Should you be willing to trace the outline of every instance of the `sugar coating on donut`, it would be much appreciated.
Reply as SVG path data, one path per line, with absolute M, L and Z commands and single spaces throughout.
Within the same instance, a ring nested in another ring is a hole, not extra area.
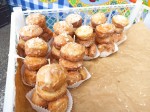
M 114 22 L 121 25 L 125 27 L 127 24 L 128 26 L 129 21 L 128 20 L 125 16 L 120 15 L 117 15 L 113 16 L 113 18 Z
M 97 31 L 103 33 L 113 33 L 115 30 L 115 26 L 112 24 L 106 23 L 104 24 L 98 25 L 96 28 Z
M 27 25 L 29 26 L 25 26 L 21 28 L 19 33 L 21 37 L 22 36 L 27 36 L 32 37 L 41 35 L 43 32 L 42 28 L 37 25 Z
M 77 22 L 81 20 L 82 18 L 80 15 L 76 14 L 71 14 L 66 17 L 66 22 L 71 23 L 71 24 Z
M 27 41 L 26 44 L 28 47 L 29 48 L 48 48 L 48 47 L 47 43 L 43 40 L 41 38 L 37 37 L 38 38 L 33 38 Z
M 99 12 L 97 13 L 93 15 L 92 14 L 91 21 L 97 24 L 102 24 L 106 22 L 106 17 L 104 13 Z
M 70 42 L 66 44 L 66 45 L 61 48 L 61 52 L 66 53 L 70 56 L 75 56 L 82 55 L 85 51 L 85 47 L 81 45 L 74 42 Z
M 93 28 L 90 26 L 84 25 L 78 28 L 77 29 L 75 32 L 76 35 L 80 37 L 89 36 L 93 34 Z

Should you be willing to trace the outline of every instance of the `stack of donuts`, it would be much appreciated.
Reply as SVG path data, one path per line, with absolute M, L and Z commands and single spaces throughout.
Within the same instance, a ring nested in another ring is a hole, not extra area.
M 90 26 L 84 25 L 76 29 L 75 33 L 76 37 L 76 42 L 84 46 L 85 46 L 85 55 L 90 57 L 94 57 L 96 53 L 97 48 L 96 50 L 95 39 L 95 34 L 93 32 L 93 28 Z
M 116 43 L 120 41 L 121 39 L 122 41 L 123 35 L 124 27 L 128 25 L 129 23 L 128 19 L 125 17 L 121 15 L 115 15 L 114 17 L 113 15 L 112 22 L 115 26 L 115 32 L 113 36 L 113 41 Z
M 33 103 L 38 106 L 45 108 L 48 108 L 49 111 L 54 112 L 66 112 L 68 105 L 67 87 L 66 78 L 66 74 L 67 74 L 65 70 L 61 65 L 57 64 L 49 64 L 40 68 L 38 72 L 37 71 L 36 85 L 34 91 L 32 95 L 32 103 Z
M 62 47 L 60 51 L 60 55 L 59 64 L 63 66 L 68 72 L 67 77 L 67 81 L 68 85 L 71 85 L 82 80 L 86 79 L 87 75 L 85 69 L 83 67 L 83 58 L 85 54 L 85 47 L 81 45 L 74 42 L 70 42 L 68 43 L 64 46 Z
M 114 41 L 113 43 L 112 36 L 115 30 L 115 26 L 112 24 L 106 23 L 104 24 L 103 24 L 96 26 L 95 33 L 96 31 L 96 39 L 95 39 L 98 46 L 98 49 L 100 53 L 105 51 L 108 52 L 114 52 L 115 48 Z
M 47 55 L 48 50 L 48 46 L 46 42 L 42 39 L 37 37 L 38 38 L 33 38 L 27 41 L 26 40 L 25 47 L 25 52 L 26 56 L 24 60 L 24 71 L 23 78 L 26 83 L 30 85 L 34 86 L 36 81 L 36 74 L 39 69 L 46 64 L 47 64 L 47 60 L 45 56 Z

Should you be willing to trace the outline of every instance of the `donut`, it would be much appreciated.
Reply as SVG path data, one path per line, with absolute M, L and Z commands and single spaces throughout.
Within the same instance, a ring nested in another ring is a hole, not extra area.
M 97 13 L 93 15 L 92 15 L 91 19 L 91 23 L 92 27 L 96 28 L 97 25 L 104 24 L 105 23 L 107 19 L 104 13 L 99 12 Z
M 18 46 L 24 50 L 25 48 L 25 42 L 21 37 L 18 42 Z
M 87 78 L 87 72 L 86 71 L 82 66 L 79 70 L 80 76 L 81 74 L 81 79 L 84 80 Z
M 56 59 L 59 59 L 60 57 L 60 50 L 56 49 L 53 45 L 52 47 L 52 51 L 51 49 L 52 56 Z
M 117 28 L 116 26 L 115 31 L 115 33 L 122 33 L 124 29 L 125 28 Z
M 114 43 L 116 43 L 120 41 L 120 39 L 121 41 L 123 37 L 123 33 L 119 34 L 115 33 L 112 35 L 112 39 Z
M 85 52 L 85 47 L 81 45 L 74 42 L 70 42 L 68 43 L 61 48 L 60 52 L 60 56 L 65 59 L 71 61 L 79 61 L 83 60 L 83 59 Z
M 52 112 L 66 112 L 68 106 L 68 102 L 69 100 L 67 95 L 66 94 L 56 100 L 48 103 L 48 110 Z
M 70 24 L 65 21 L 60 21 L 53 24 L 55 25 L 53 25 L 54 33 L 57 35 L 64 33 L 65 33 L 72 36 L 73 34 L 74 29 L 73 28 L 72 24 Z
M 97 48 L 95 44 L 91 45 L 93 46 L 90 46 L 88 54 L 89 57 L 94 57 L 96 53 Z
M 50 64 L 46 65 L 40 68 L 38 72 L 37 73 L 36 84 L 40 89 L 41 87 L 41 90 L 48 92 L 52 92 L 59 91 L 59 90 L 63 84 L 64 85 L 66 82 L 66 77 L 67 73 L 63 67 L 61 65 L 57 64 L 51 64 L 49 65 Z
M 39 69 L 43 66 L 47 64 L 47 59 L 42 57 L 32 57 L 26 56 L 24 60 L 25 67 L 29 70 L 34 71 L 38 70 Z
M 76 29 L 75 34 L 77 37 L 78 38 L 81 40 L 89 40 L 93 34 L 93 28 L 91 26 L 83 25 L 84 26 L 80 26 L 80 27 Z
M 85 55 L 88 56 L 89 52 L 89 48 L 87 47 L 85 47 Z
M 20 38 L 21 38 L 25 41 L 29 40 L 30 39 L 35 38 L 39 36 L 43 33 L 43 29 L 37 25 L 27 25 L 29 26 L 25 26 L 20 29 L 19 34 Z
M 103 24 L 96 26 L 95 33 L 96 31 L 96 36 L 102 38 L 103 37 L 107 37 L 111 34 L 114 33 L 115 29 L 115 26 L 112 24 L 107 23 Z
M 34 90 L 32 96 L 32 100 L 31 98 L 32 103 L 36 105 L 41 107 L 46 108 L 48 107 L 48 102 L 41 98 L 36 92 L 36 90 Z
M 100 53 L 103 52 L 112 52 L 116 49 L 115 48 L 114 44 L 99 44 L 98 47 L 98 49 Z
M 73 42 L 74 41 L 72 37 L 69 35 L 65 34 L 61 34 L 57 36 L 54 38 L 54 46 L 58 49 L 60 50 L 62 46 L 63 46 L 69 42 Z
M 36 81 L 36 77 L 37 71 L 31 71 L 26 68 L 24 70 L 23 78 L 26 83 L 30 85 L 35 85 Z
M 83 61 L 72 62 L 64 59 L 62 58 L 59 59 L 59 64 L 61 65 L 68 70 L 76 70 L 80 68 L 82 65 L 83 67 Z
M 67 83 L 63 84 L 61 88 L 60 88 L 56 91 L 52 92 L 48 92 L 41 89 L 40 87 L 36 86 L 36 91 L 41 98 L 47 101 L 53 101 L 64 95 L 67 91 L 67 84 L 65 84 Z
M 75 83 L 80 81 L 81 79 L 82 81 L 82 78 L 79 72 L 77 71 L 68 71 L 67 78 L 67 84 L 69 85 L 73 85 Z
M 112 40 L 111 36 L 103 38 L 100 38 L 96 36 L 95 41 L 99 44 L 109 44 L 113 43 L 113 38 Z
M 27 41 L 26 40 L 25 47 L 25 52 L 27 56 L 36 57 L 43 57 L 47 55 L 48 49 L 48 45 L 45 41 L 40 38 L 33 38 L 31 39 Z
M 81 26 L 82 24 L 82 17 L 80 15 L 76 14 L 69 14 L 66 18 L 66 22 L 72 24 L 74 28 L 77 28 Z
M 114 17 L 113 15 L 112 22 L 117 28 L 123 28 L 129 24 L 129 20 L 124 16 L 120 15 L 115 15 Z
M 46 26 L 46 20 L 45 16 L 39 13 L 31 13 L 33 14 L 28 15 L 26 19 L 26 24 L 29 25 L 37 25 L 41 27 L 41 28 L 45 28 Z
M 95 41 L 95 34 L 93 34 L 89 40 L 81 40 L 77 38 L 76 41 L 78 43 L 86 47 L 90 47 Z

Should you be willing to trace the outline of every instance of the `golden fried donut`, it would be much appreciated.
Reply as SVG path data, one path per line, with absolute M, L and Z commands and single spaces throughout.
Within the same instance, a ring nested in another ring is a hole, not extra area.
M 129 24 L 129 20 L 124 16 L 120 15 L 115 15 L 114 17 L 113 15 L 112 22 L 117 28 L 123 28 Z
M 26 41 L 32 38 L 35 38 L 41 35 L 43 32 L 42 28 L 37 25 L 27 25 L 29 26 L 25 26 L 20 29 L 19 34 L 20 38 L 21 38 L 25 41 Z
M 93 15 L 92 14 L 91 21 L 92 27 L 94 27 L 94 29 L 97 25 L 104 24 L 105 23 L 107 19 L 104 13 L 99 12 L 97 13 Z
M 82 65 L 83 67 L 83 61 L 72 62 L 64 59 L 62 58 L 59 59 L 59 64 L 61 65 L 68 70 L 76 70 L 80 68 Z
M 36 90 L 34 90 L 32 96 L 32 100 L 31 98 L 32 103 L 33 103 L 38 106 L 45 108 L 48 106 L 48 102 L 41 98 L 36 92 Z
M 48 42 L 53 36 L 53 32 L 47 27 L 43 29 L 43 32 L 40 36 L 44 41 Z
M 29 25 L 37 25 L 43 28 L 47 27 L 46 26 L 46 20 L 45 16 L 39 13 L 33 13 L 29 15 L 28 15 L 26 19 L 26 24 Z
M 63 34 L 61 33 L 65 33 L 72 36 L 73 34 L 74 29 L 73 28 L 72 24 L 68 23 L 65 21 L 60 21 L 55 23 L 54 22 L 53 30 L 54 28 L 54 33 L 56 33 L 56 35 Z
M 76 14 L 69 14 L 66 18 L 66 22 L 67 22 L 73 25 L 74 28 L 77 28 L 81 26 L 82 24 L 82 17 L 80 15 Z
M 87 72 L 86 71 L 82 66 L 79 70 L 80 76 L 81 74 L 81 79 L 83 80 L 87 78 Z
M 70 85 L 74 84 L 75 83 L 80 81 L 81 79 L 82 81 L 82 78 L 79 72 L 77 71 L 68 71 L 67 80 L 67 84 Z
M 80 27 L 76 29 L 75 33 L 78 39 L 79 38 L 81 40 L 89 40 L 93 34 L 93 28 L 91 26 L 83 25 L 84 26 L 80 26 Z
M 25 67 L 24 72 L 23 78 L 26 83 L 30 85 L 35 85 L 36 81 L 36 77 L 37 71 L 31 71 L 26 68 Z
M 40 38 L 33 38 L 31 39 L 27 41 L 26 40 L 25 47 L 25 51 L 26 55 L 33 57 L 42 57 L 46 56 L 46 55 L 48 51 L 48 45 L 45 41 Z
M 114 44 L 99 44 L 98 47 L 99 52 L 105 52 L 103 51 L 109 52 L 113 52 L 115 48 Z
M 89 49 L 88 55 L 90 56 L 88 57 L 94 57 L 96 53 L 96 51 L 97 49 L 95 44 L 93 44 Z
M 68 105 L 68 100 L 69 100 L 67 95 L 66 94 L 56 100 L 48 103 L 48 110 L 51 112 L 66 112 Z
M 103 24 L 96 26 L 96 30 L 94 31 L 96 31 L 96 35 L 99 37 L 106 37 L 111 34 L 114 33 L 115 29 L 115 26 L 112 24 L 107 23 Z
M 124 29 L 125 28 L 117 28 L 116 26 L 115 31 L 117 33 L 122 33 Z
M 40 87 L 36 86 L 36 91 L 40 97 L 47 101 L 53 101 L 64 95 L 67 91 L 67 84 L 65 84 L 67 83 L 63 84 L 61 88 L 60 88 L 56 91 L 52 92 L 48 92 L 41 89 Z
M 111 36 L 104 38 L 96 37 L 95 40 L 98 44 L 109 44 L 113 43 L 113 38 L 112 40 Z
M 25 42 L 21 37 L 18 42 L 19 47 L 23 49 L 24 51 L 25 47 Z
M 65 34 L 61 34 L 57 36 L 54 38 L 54 46 L 58 49 L 60 50 L 62 46 L 63 46 L 69 42 L 73 42 L 74 41 L 72 37 L 69 35 Z
M 123 33 L 119 34 L 115 33 L 112 35 L 112 39 L 114 43 L 116 43 L 120 41 L 120 39 L 121 41 L 123 37 Z
M 41 67 L 37 73 L 36 83 L 38 87 L 42 89 L 44 91 L 51 92 L 58 91 L 61 87 L 63 85 L 66 83 L 66 77 L 67 73 L 63 67 L 61 65 L 57 64 L 51 64 L 49 65 L 50 64 L 46 65 L 42 67 Z
M 43 66 L 47 64 L 47 59 L 42 57 L 32 57 L 26 56 L 24 60 L 25 67 L 28 69 L 32 71 L 35 71 L 39 69 Z
M 64 46 L 61 48 L 60 52 L 60 56 L 65 59 L 71 61 L 78 61 L 83 60 L 83 59 L 85 52 L 85 47 L 81 45 L 74 42 L 70 42 L 68 43 Z
M 77 38 L 76 41 L 78 43 L 86 47 L 90 47 L 95 41 L 95 34 L 93 32 L 93 34 L 89 40 L 81 40 Z
M 56 59 L 59 59 L 60 57 L 60 50 L 56 49 L 53 45 L 52 47 L 52 51 L 51 49 L 52 56 Z

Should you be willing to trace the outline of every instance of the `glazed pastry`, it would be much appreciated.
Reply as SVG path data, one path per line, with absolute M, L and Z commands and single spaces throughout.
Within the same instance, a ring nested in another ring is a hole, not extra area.
M 113 15 L 112 22 L 117 28 L 123 28 L 129 24 L 129 20 L 124 16 L 120 15 L 115 15 L 114 17 Z
M 35 38 L 41 35 L 43 32 L 42 28 L 37 25 L 27 25 L 29 26 L 25 26 L 20 29 L 19 34 L 20 38 L 24 40 L 25 41 L 29 40 L 30 39 Z
M 75 34 L 77 37 L 78 38 L 81 40 L 89 40 L 93 34 L 93 28 L 90 26 L 84 25 L 76 29 Z
M 93 44 L 89 49 L 88 56 L 90 57 L 94 57 L 96 53 L 96 51 L 97 49 L 95 44 Z
M 74 42 L 70 42 L 68 43 L 64 46 L 61 48 L 60 52 L 60 56 L 65 59 L 71 61 L 78 61 L 83 60 L 83 59 L 85 52 L 85 47 L 81 45 Z
M 63 34 L 56 36 L 54 39 L 54 43 L 53 43 L 56 48 L 60 50 L 62 46 L 63 46 L 69 42 L 73 42 L 74 41 L 72 37 L 70 35 L 64 34 Z
M 113 39 L 111 37 L 113 36 L 111 36 L 104 38 L 96 37 L 95 40 L 98 44 L 109 44 L 113 43 Z
M 86 71 L 82 66 L 79 70 L 80 76 L 81 74 L 81 79 L 84 80 L 87 78 L 87 72 Z
M 40 87 L 36 86 L 36 90 L 39 96 L 43 99 L 47 101 L 52 101 L 56 100 L 60 97 L 64 95 L 67 91 L 67 84 L 65 84 L 67 83 L 63 84 L 61 88 L 60 88 L 56 91 L 52 92 L 48 92 L 41 89 Z
M 56 100 L 51 102 L 49 102 L 48 106 L 48 110 L 52 112 L 66 112 L 68 105 L 68 100 L 69 100 L 67 95 L 66 94 Z
M 77 38 L 76 41 L 78 43 L 86 47 L 90 47 L 95 41 L 95 34 L 93 34 L 89 40 L 81 40 Z
M 48 51 L 48 46 L 46 42 L 40 38 L 33 38 L 31 39 L 27 41 L 26 40 L 25 47 L 25 51 L 26 55 L 33 57 L 42 57 L 46 56 L 46 55 Z
M 115 48 L 114 44 L 99 44 L 98 47 L 98 49 L 100 53 L 103 52 L 112 52 L 116 49 Z
M 39 13 L 31 13 L 33 14 L 28 15 L 26 19 L 26 24 L 29 25 L 37 25 L 41 27 L 41 28 L 45 28 L 46 26 L 46 20 L 45 16 Z
M 63 85 L 65 86 L 66 81 L 66 77 L 67 73 L 63 67 L 61 65 L 57 64 L 49 64 L 51 65 L 46 65 L 40 68 L 38 72 L 37 73 L 36 83 L 38 87 L 42 90 L 46 92 L 52 92 L 53 95 L 55 91 L 56 92 L 59 91 L 60 88 L 66 88 L 61 86 Z
M 53 37 L 53 33 L 47 26 L 44 30 L 43 28 L 43 32 L 40 37 L 47 42 Z
M 116 26 L 115 31 L 115 33 L 122 33 L 124 29 L 125 28 L 117 28 Z
M 52 51 L 51 49 L 52 56 L 56 59 L 59 59 L 60 57 L 60 50 L 56 49 L 53 45 L 52 47 Z
M 34 71 L 38 70 L 39 69 L 43 66 L 47 64 L 47 59 L 42 57 L 32 57 L 26 56 L 24 60 L 25 67 L 29 70 Z
M 48 106 L 48 102 L 41 98 L 36 92 L 36 90 L 34 90 L 32 96 L 32 100 L 31 98 L 32 103 L 33 103 L 38 106 L 45 108 Z
M 76 14 L 71 14 L 66 17 L 66 22 L 67 22 L 73 25 L 74 28 L 77 28 L 81 26 L 82 24 L 82 17 L 80 15 Z
M 112 24 L 104 23 L 106 24 L 103 24 L 96 26 L 96 31 L 95 29 L 96 33 L 96 36 L 102 38 L 104 38 L 110 36 L 110 34 L 114 33 L 115 29 L 115 26 Z
M 37 71 L 31 71 L 25 68 L 24 71 L 24 73 L 23 78 L 26 83 L 30 85 L 35 85 L 36 81 L 36 77 Z
M 92 27 L 96 28 L 97 25 L 104 24 L 105 23 L 107 19 L 104 13 L 99 12 L 97 13 L 93 15 L 92 15 L 91 19 L 91 23 Z
M 68 71 L 67 80 L 67 84 L 69 85 L 73 85 L 75 83 L 80 81 L 81 79 L 82 81 L 82 78 L 79 72 L 77 71 Z
M 114 35 L 113 33 L 112 39 L 114 43 L 116 43 L 123 39 L 123 33 L 119 34 L 115 33 Z
M 72 62 L 64 59 L 62 58 L 59 59 L 59 64 L 61 65 L 68 70 L 76 70 L 80 68 L 82 65 L 83 67 L 83 61 Z
M 25 47 L 25 42 L 21 37 L 18 42 L 19 47 L 23 49 L 24 51 Z
M 55 23 L 54 22 L 53 30 L 54 28 L 54 33 L 57 35 L 64 33 L 65 33 L 72 36 L 73 34 L 74 29 L 73 28 L 72 24 L 70 24 L 65 21 L 60 21 Z

